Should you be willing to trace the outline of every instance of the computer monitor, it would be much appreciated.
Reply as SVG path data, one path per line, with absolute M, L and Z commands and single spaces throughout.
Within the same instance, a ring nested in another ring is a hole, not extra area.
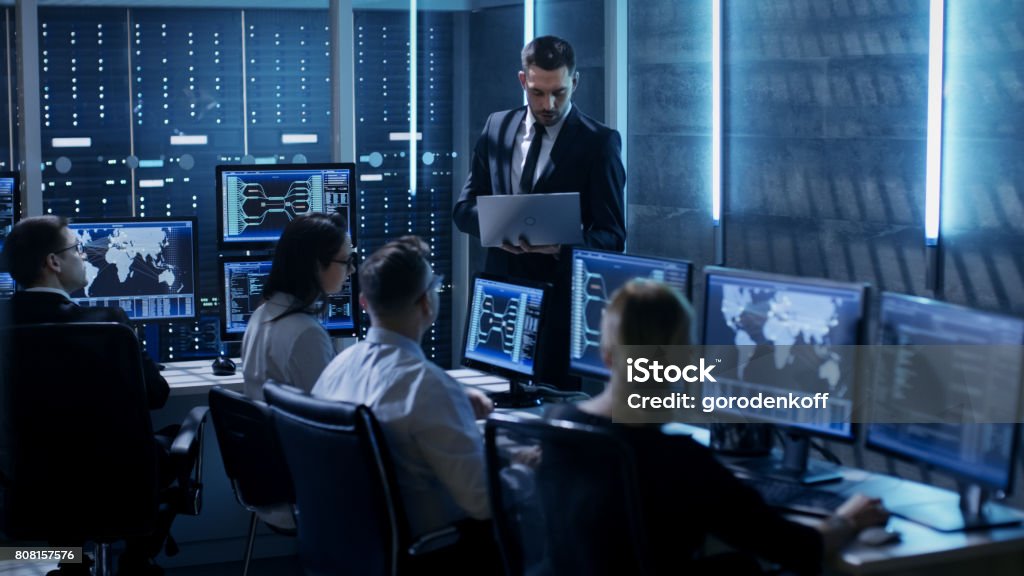
M 341 213 L 346 217 L 349 233 L 355 243 L 356 220 L 355 185 L 356 180 L 355 165 L 351 163 L 259 165 L 221 165 L 216 167 L 218 226 L 218 243 L 221 250 L 267 248 L 278 240 L 286 224 L 297 216 L 310 212 Z
M 1009 407 L 1015 413 L 1020 402 L 1024 356 L 1019 345 L 1024 344 L 1024 320 L 918 297 L 892 293 L 882 293 L 877 342 L 893 349 L 876 364 L 872 389 L 873 405 L 885 407 L 885 419 L 879 418 L 867 426 L 866 445 L 872 449 L 918 462 L 952 475 L 963 482 L 961 507 L 939 504 L 895 506 L 893 512 L 940 530 L 948 531 L 1021 522 L 1017 514 L 1003 514 L 1001 508 L 984 506 L 984 499 L 971 498 L 971 490 L 980 495 L 990 490 L 1011 491 L 1018 447 L 1019 425 L 1014 421 L 996 422 L 1000 417 L 976 419 L 974 423 L 937 422 L 930 403 L 924 401 L 942 397 L 944 406 L 966 405 L 996 415 Z M 931 354 L 925 346 L 942 346 Z
M 0 300 L 9 300 L 13 295 L 16 289 L 16 284 L 9 272 L 0 272 Z
M 463 365 L 508 377 L 510 381 L 510 389 L 508 393 L 490 394 L 497 407 L 516 407 L 535 406 L 541 403 L 539 395 L 524 389 L 524 383 L 534 378 L 538 349 L 538 338 L 544 315 L 548 285 L 479 273 L 473 280 L 470 293 L 463 352 Z
M 765 397 L 786 397 L 790 392 L 807 395 L 828 393 L 827 409 L 807 409 L 787 406 L 735 412 L 753 420 L 780 425 L 785 438 L 782 462 L 771 460 L 752 472 L 809 483 L 841 479 L 833 467 L 812 465 L 808 463 L 809 435 L 847 441 L 855 440 L 853 408 L 857 399 L 856 344 L 863 342 L 866 286 L 861 284 L 714 267 L 705 269 L 706 279 L 703 340 L 708 349 L 705 354 L 721 357 L 732 353 L 737 370 L 720 374 L 716 385 L 704 387 L 704 394 L 750 397 L 762 392 Z
M 0 252 L 2 252 L 6 238 L 14 224 L 17 222 L 20 216 L 20 196 L 17 172 L 0 172 Z
M 572 253 L 572 270 L 570 324 L 570 370 L 577 375 L 605 380 L 610 376 L 610 372 L 604 365 L 600 354 L 601 322 L 604 309 L 613 293 L 632 279 L 646 278 L 663 282 L 677 289 L 686 297 L 690 298 L 690 275 L 691 265 L 688 261 L 633 255 L 574 247 Z
M 114 306 L 122 308 L 132 320 L 158 320 L 195 318 L 197 314 L 196 264 L 197 260 L 197 224 L 195 218 L 139 218 L 119 220 L 75 220 L 68 226 L 78 237 L 85 249 L 86 287 L 71 294 L 72 299 L 80 306 Z
M 272 260 L 265 256 L 253 256 L 249 257 L 222 257 L 220 275 L 221 301 L 221 341 L 241 341 L 251 316 L 262 303 L 263 289 L 271 271 Z M 319 315 L 320 322 L 331 336 L 356 336 L 358 332 L 359 313 L 355 306 L 353 283 L 357 280 L 353 274 L 345 284 L 340 293 L 329 295 Z

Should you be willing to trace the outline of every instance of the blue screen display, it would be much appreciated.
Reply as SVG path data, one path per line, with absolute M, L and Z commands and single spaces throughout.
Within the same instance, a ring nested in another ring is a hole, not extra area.
M 538 333 L 544 290 L 481 278 L 477 278 L 473 286 L 464 351 L 465 358 L 477 361 L 498 368 L 526 375 L 533 375 Z
M 351 221 L 352 173 L 346 169 L 287 169 L 269 166 L 265 169 L 222 170 L 220 180 L 222 211 L 221 217 L 222 233 L 221 240 L 224 244 L 276 242 L 289 221 L 300 215 L 312 212 L 342 213 L 352 231 L 355 223 Z
M 931 397 L 942 395 L 948 403 L 983 402 L 985 398 L 1002 399 L 1008 391 L 1019 400 L 1021 380 L 1022 358 L 1019 351 L 999 362 L 985 361 L 989 350 L 982 345 L 1018 345 L 1024 342 L 1024 321 L 927 299 L 887 293 L 882 296 L 880 322 L 880 345 L 910 345 L 900 348 L 899 362 L 877 372 L 874 393 L 886 395 L 880 399 L 888 409 L 899 411 L 903 423 L 872 423 L 867 430 L 867 441 L 870 446 L 908 457 L 997 489 L 1008 489 L 1014 464 L 1013 453 L 1017 425 L 992 423 L 953 424 L 941 423 L 914 423 L 916 398 L 923 394 Z M 945 355 L 952 364 L 941 371 L 929 369 L 927 357 L 918 357 L 914 345 L 957 345 L 957 354 Z M 1016 350 L 1016 346 L 1000 347 L 999 352 Z
M 224 334 L 229 337 L 243 335 L 252 315 L 263 302 L 263 290 L 271 271 L 272 265 L 270 260 L 247 261 L 226 259 L 223 263 L 223 284 L 222 288 L 223 308 L 222 318 Z M 352 331 L 355 327 L 351 286 L 351 281 L 347 281 L 340 293 L 328 295 L 326 302 L 318 314 L 319 321 L 327 331 Z
M 191 318 L 196 315 L 195 252 L 196 231 L 192 220 L 128 220 L 124 221 L 80 221 L 71 223 L 69 227 L 78 237 L 85 250 L 86 287 L 70 295 L 79 306 L 119 306 L 133 319 L 160 319 Z
M 796 277 L 783 277 L 771 275 L 712 273 L 707 276 L 704 322 L 704 343 L 709 346 L 733 348 L 738 357 L 738 364 L 747 368 L 736 378 L 720 378 L 716 390 L 724 395 L 750 395 L 759 391 L 771 395 L 791 393 L 829 393 L 828 412 L 791 409 L 760 413 L 769 420 L 832 436 L 852 438 L 851 418 L 855 396 L 856 374 L 852 346 L 859 343 L 863 311 L 863 287 Z
M 600 355 L 601 321 L 604 309 L 613 293 L 629 281 L 638 278 L 645 278 L 663 282 L 679 290 L 681 294 L 688 297 L 690 263 L 685 261 L 654 258 L 591 250 L 573 249 L 572 271 L 570 329 L 570 366 L 572 370 L 593 377 L 606 378 L 611 374 L 604 365 Z

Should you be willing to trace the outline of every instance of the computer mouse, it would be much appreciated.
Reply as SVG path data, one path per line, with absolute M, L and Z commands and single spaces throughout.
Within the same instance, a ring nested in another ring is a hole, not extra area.
M 867 528 L 861 531 L 858 536 L 858 541 L 863 544 L 870 546 L 880 546 L 901 541 L 901 533 L 893 529 L 880 526 L 876 526 Z
M 222 356 L 214 360 L 212 364 L 212 370 L 214 375 L 222 376 L 233 375 L 236 373 L 236 364 L 229 358 Z

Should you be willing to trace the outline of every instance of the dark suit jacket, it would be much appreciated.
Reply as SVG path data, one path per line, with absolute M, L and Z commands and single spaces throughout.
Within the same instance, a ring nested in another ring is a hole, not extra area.
M 130 326 L 129 318 L 121 308 L 97 307 L 80 307 L 59 294 L 44 292 L 29 292 L 19 291 L 11 298 L 11 316 L 14 324 L 28 324 L 78 322 L 114 322 Z M 169 394 L 169 386 L 154 362 L 143 349 L 142 353 L 145 382 L 148 401 L 151 409 L 161 408 L 165 403 Z M 59 359 L 59 353 L 55 352 L 54 358 Z
M 619 133 L 585 115 L 574 105 L 565 120 L 551 151 L 549 160 L 534 186 L 534 193 L 580 192 L 584 244 L 590 248 L 623 251 L 626 233 L 624 219 L 623 196 L 625 173 L 621 158 L 621 138 Z M 567 377 L 568 361 L 569 286 L 570 264 L 567 250 L 557 259 L 551 255 L 531 254 L 514 255 L 498 248 L 488 248 L 485 269 L 489 273 L 551 283 L 554 287 L 549 296 L 540 339 L 537 374 L 540 381 L 574 389 L 580 384 Z M 480 233 L 476 198 L 481 195 L 514 194 L 517 188 L 511 181 L 511 167 L 516 135 L 528 110 L 524 107 L 491 114 L 475 147 L 470 174 L 453 211 L 454 222 L 461 231 L 479 237 Z
M 534 188 L 534 193 L 579 192 L 585 246 L 595 248 L 619 251 L 624 249 L 625 233 L 623 198 L 625 172 L 621 158 L 621 138 L 618 132 L 603 125 L 584 114 L 574 105 L 566 119 L 551 151 L 550 160 L 539 177 Z M 525 107 L 494 113 L 489 117 L 482 133 L 476 144 L 470 174 L 452 213 L 458 229 L 476 237 L 480 235 L 476 198 L 481 195 L 513 194 L 517 188 L 511 183 L 511 167 L 516 134 L 528 111 Z M 497 248 L 489 248 L 487 256 L 486 270 L 492 273 L 555 283 L 561 271 L 558 260 L 548 255 L 514 255 Z

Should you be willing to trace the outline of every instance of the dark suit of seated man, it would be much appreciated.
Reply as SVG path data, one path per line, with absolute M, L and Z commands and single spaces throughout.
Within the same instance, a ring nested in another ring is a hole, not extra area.
M 86 272 L 83 259 L 83 247 L 78 237 L 68 227 L 66 218 L 48 215 L 26 218 L 15 225 L 5 241 L 4 256 L 13 278 L 22 289 L 13 296 L 11 302 L 11 319 L 14 324 L 99 322 L 115 322 L 130 326 L 126 313 L 122 309 L 105 307 L 81 308 L 71 300 L 69 294 L 86 286 Z M 129 541 L 120 564 L 120 572 L 124 574 L 144 574 L 163 573 L 150 561 L 159 551 L 169 532 L 174 512 L 161 513 L 156 530 L 148 538 Z M 141 349 L 149 409 L 159 409 L 165 404 L 169 394 L 169 387 L 155 362 Z M 175 476 L 169 457 L 170 445 L 178 426 L 170 426 L 156 433 L 156 441 L 163 449 L 159 457 L 161 486 L 170 486 Z M 83 564 L 62 566 L 62 575 L 83 569 Z

